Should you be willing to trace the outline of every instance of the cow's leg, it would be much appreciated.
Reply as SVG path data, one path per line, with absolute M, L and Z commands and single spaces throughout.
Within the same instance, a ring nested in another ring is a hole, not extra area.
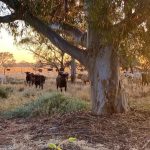
M 41 84 L 41 89 L 43 89 L 43 84 Z
M 67 91 L 67 86 L 65 86 L 65 91 Z
M 61 87 L 61 91 L 62 93 L 62 89 Z

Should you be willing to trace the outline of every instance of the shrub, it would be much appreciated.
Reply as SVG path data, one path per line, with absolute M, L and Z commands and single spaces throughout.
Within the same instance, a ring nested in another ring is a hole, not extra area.
M 9 92 L 10 91 L 5 88 L 1 87 L 0 88 L 0 97 L 3 98 L 8 98 Z
M 8 112 L 4 112 L 3 115 L 6 117 L 12 118 L 13 117 L 25 117 L 39 115 L 52 115 L 58 113 L 58 114 L 62 114 L 70 112 L 76 112 L 74 111 L 84 110 L 88 109 L 89 106 L 88 103 L 82 100 L 74 98 L 67 97 L 61 94 L 57 93 L 48 93 L 40 97 L 36 100 L 35 101 L 25 105 L 25 106 L 18 108 L 14 110 Z
M 73 112 L 86 109 L 88 108 L 88 106 L 87 102 L 84 101 L 80 99 L 67 97 L 61 94 L 55 93 L 51 94 L 51 95 L 49 94 L 42 97 L 38 100 L 40 104 L 38 110 L 40 112 L 43 114 L 51 115 L 52 114 L 58 113 L 65 114 L 63 113 Z

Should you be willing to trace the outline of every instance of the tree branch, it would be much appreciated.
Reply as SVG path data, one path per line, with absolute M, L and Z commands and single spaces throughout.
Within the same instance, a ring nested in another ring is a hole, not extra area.
M 86 47 L 87 35 L 87 33 L 85 32 L 83 32 L 74 26 L 71 25 L 66 23 L 52 23 L 54 24 L 50 24 L 49 26 L 52 30 L 59 31 L 64 31 L 69 34 L 74 38 L 75 42 L 79 43 L 85 47 Z
M 20 4 L 18 0 L 13 1 L 15 0 L 0 0 L 0 1 L 4 3 L 8 6 L 15 10 L 19 7 Z
M 40 20 L 36 17 L 31 14 L 27 13 L 25 17 L 24 16 L 24 20 L 37 30 L 39 32 L 46 36 L 52 43 L 53 44 L 57 47 L 62 51 L 72 56 L 83 64 L 86 65 L 87 56 L 86 58 L 86 52 L 79 48 L 72 45 L 68 42 L 65 40 L 55 32 L 47 25 Z
M 86 65 L 87 57 L 85 56 L 87 56 L 86 52 L 79 48 L 71 44 L 65 40 L 55 32 L 47 25 L 39 19 L 31 14 L 29 11 L 22 7 L 18 0 L 15 1 L 11 0 L 0 0 L 3 2 L 7 5 L 15 10 L 15 12 L 19 12 L 19 8 L 22 12 L 23 10 L 23 14 L 20 14 L 20 19 L 24 20 L 25 21 L 39 32 L 41 33 L 49 39 L 52 43 L 54 45 L 60 49 L 62 51 L 70 55 L 79 61 L 83 64 Z M 11 19 L 8 19 L 4 20 L 4 18 L 0 18 L 6 22 Z M 19 19 L 17 18 L 16 18 L 12 20 L 14 20 Z M 20 6 L 21 8 L 18 7 Z
M 14 13 L 13 14 L 4 16 L 0 16 L 0 23 L 9 23 L 14 21 L 18 19 L 17 15 Z
M 29 49 L 27 50 L 33 53 L 33 54 L 41 58 L 47 62 L 47 64 L 49 64 L 56 68 L 57 70 L 58 68 L 58 67 L 56 63 L 51 61 L 51 62 L 45 57 L 35 52 L 34 50 Z

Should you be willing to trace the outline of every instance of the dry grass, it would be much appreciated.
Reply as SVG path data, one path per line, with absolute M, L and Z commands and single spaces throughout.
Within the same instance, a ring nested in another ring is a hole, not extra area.
M 56 72 L 54 73 L 51 72 L 51 73 L 44 74 L 47 76 L 46 84 L 44 86 L 44 90 L 37 89 L 34 87 L 30 87 L 25 85 L 24 83 L 20 84 L 10 84 L 2 85 L 3 87 L 8 88 L 12 88 L 13 90 L 13 92 L 9 94 L 8 98 L 0 100 L 1 104 L 0 107 L 0 111 L 3 111 L 15 109 L 15 108 L 24 106 L 26 104 L 35 100 L 42 95 L 44 95 L 44 94 L 52 91 L 56 91 L 56 81 L 55 83 Z M 128 95 L 130 98 L 129 99 L 130 105 L 134 107 L 138 107 L 141 109 L 149 109 L 150 107 L 150 86 L 146 86 L 144 87 L 134 84 L 128 84 L 128 86 L 126 86 L 126 91 Z M 90 102 L 90 89 L 89 84 L 85 85 L 78 80 L 79 81 L 75 84 L 68 83 L 68 88 L 67 92 L 63 92 L 63 94 L 70 97 L 74 97 L 82 99 L 87 101 Z M 25 79 L 25 74 L 19 74 L 18 73 L 16 75 L 10 76 L 16 79 Z
M 101 140 L 97 142 L 100 143 L 102 144 L 96 144 L 93 145 L 85 142 L 77 141 L 77 145 L 81 146 L 85 150 L 107 150 L 108 148 L 106 145 L 108 145 L 112 142 L 105 141 L 105 136 L 106 136 L 106 140 L 110 139 L 114 139 L 118 137 L 122 136 L 122 142 L 125 143 L 126 138 L 121 132 L 125 133 L 132 132 L 129 140 L 135 143 L 139 140 L 139 144 L 142 140 L 145 142 L 147 135 L 146 133 L 148 129 L 146 122 L 148 125 L 148 117 L 144 119 L 143 110 L 150 110 L 150 86 L 146 86 L 144 87 L 133 84 L 129 84 L 126 87 L 126 91 L 129 97 L 130 97 L 129 102 L 131 107 L 137 110 L 137 112 L 132 111 L 127 114 L 120 116 L 120 114 L 112 116 L 108 119 L 109 118 L 100 118 L 99 122 L 95 121 L 98 124 L 91 124 L 90 119 L 94 118 L 89 116 L 87 112 L 87 117 L 80 115 L 76 115 L 72 114 L 69 119 L 62 123 L 61 128 L 62 126 L 61 133 L 64 129 L 64 133 L 67 133 L 70 129 L 71 137 L 73 133 L 69 127 L 72 127 L 71 124 L 76 127 L 75 130 L 79 129 L 83 131 L 87 131 L 90 129 L 89 127 L 85 128 L 87 124 L 90 126 L 93 134 L 97 133 Z M 44 120 L 33 118 L 30 120 L 19 119 L 13 120 L 6 120 L 6 122 L 2 121 L 2 125 L 0 127 L 4 126 L 3 135 L 2 141 L 3 141 L 2 149 L 14 149 L 18 150 L 23 149 L 37 149 L 35 148 L 41 149 L 46 146 L 50 143 L 57 143 L 62 141 L 62 139 L 56 140 L 55 138 L 49 139 L 51 138 L 45 135 L 50 131 L 50 126 L 51 118 L 47 118 L 41 118 Z M 35 101 L 41 96 L 47 94 L 45 93 L 50 93 L 56 91 L 55 79 L 56 73 L 51 74 L 46 74 L 47 78 L 46 83 L 43 90 L 37 89 L 34 87 L 28 87 L 24 84 L 7 84 L 2 86 L 8 89 L 12 89 L 12 91 L 7 98 L 1 98 L 0 101 L 1 105 L 0 106 L 0 111 L 8 111 L 25 106 L 25 105 Z M 75 97 L 90 102 L 90 89 L 89 84 L 85 85 L 78 83 L 73 85 L 68 82 L 68 91 L 63 93 L 64 96 Z M 37 139 L 32 141 L 32 136 L 35 136 L 35 134 L 42 134 L 45 133 L 42 138 Z M 116 141 L 113 142 L 114 146 L 113 149 L 117 150 L 121 149 L 122 145 L 118 146 Z M 18 75 L 15 79 L 25 79 L 25 75 L 23 74 Z M 64 120 L 62 118 L 57 122 L 63 121 L 69 117 L 64 116 Z M 81 124 L 86 123 L 82 128 L 77 124 Z M 140 115 L 139 113 L 138 110 L 142 110 Z M 104 145 L 100 142 L 103 141 L 105 145 Z M 134 139 L 134 135 L 135 138 L 140 137 L 138 139 Z M 113 130 L 109 128 L 114 127 Z M 85 117 L 85 122 L 84 121 L 83 117 Z M 52 123 L 52 127 L 56 127 L 53 125 Z M 131 132 L 130 130 L 131 126 L 132 128 Z M 91 132 L 89 138 L 91 138 Z M 81 135 L 79 133 L 79 138 Z M 80 139 L 85 139 L 81 137 Z M 54 120 L 57 118 L 53 118 Z M 136 127 L 136 123 L 138 124 Z M 140 136 L 141 134 L 144 136 Z M 135 115 L 132 114 L 135 113 Z M 81 117 L 81 119 L 78 118 Z M 138 134 L 138 136 L 135 135 Z M 1 144 L 0 147 L 1 150 Z
M 13 88 L 13 92 L 11 93 L 10 94 L 7 99 L 1 99 L 0 102 L 1 100 L 0 111 L 2 111 L 11 110 L 15 108 L 20 107 L 32 101 L 33 101 L 39 96 L 43 94 L 41 90 L 37 90 L 34 88 L 32 87 L 28 88 L 27 89 L 25 85 L 12 85 L 8 84 L 10 85 L 4 85 L 4 87 L 9 87 Z M 21 91 L 19 90 L 22 89 Z

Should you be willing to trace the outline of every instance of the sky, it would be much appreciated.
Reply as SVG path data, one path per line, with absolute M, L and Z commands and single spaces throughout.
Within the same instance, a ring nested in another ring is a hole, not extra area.
M 35 61 L 32 54 L 26 50 L 24 50 L 20 47 L 14 44 L 14 41 L 12 36 L 8 33 L 6 29 L 1 28 L 0 37 L 0 52 L 9 52 L 13 54 L 16 61 L 17 62 L 25 61 L 30 62 L 35 62 Z
M 31 62 L 35 62 L 35 60 L 34 60 L 32 55 L 31 52 L 22 49 L 20 45 L 20 47 L 15 44 L 14 43 L 13 37 L 9 34 L 7 30 L 3 28 L 0 28 L 0 52 L 9 52 L 13 54 L 16 61 L 17 62 L 24 61 Z M 9 14 L 11 13 L 9 9 L 7 9 L 7 7 L 4 3 L 0 2 L 0 16 L 10 15 Z

